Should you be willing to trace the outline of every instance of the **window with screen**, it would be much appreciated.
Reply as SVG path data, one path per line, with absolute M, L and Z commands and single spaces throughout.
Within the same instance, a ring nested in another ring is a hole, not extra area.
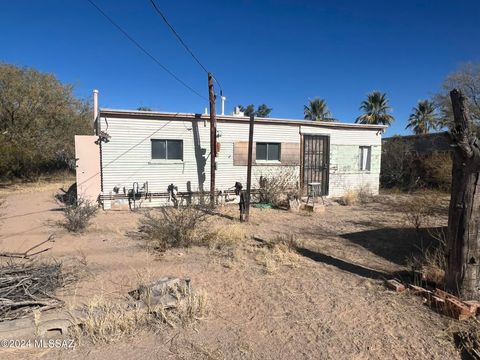
M 369 146 L 360 146 L 360 170 L 363 171 L 370 171 L 371 163 L 371 147 Z
M 275 161 L 280 161 L 280 154 L 281 148 L 280 143 L 258 143 L 260 142 L 256 143 L 256 160 Z
M 169 140 L 151 139 L 151 153 L 152 159 L 169 160 L 183 160 L 183 140 Z

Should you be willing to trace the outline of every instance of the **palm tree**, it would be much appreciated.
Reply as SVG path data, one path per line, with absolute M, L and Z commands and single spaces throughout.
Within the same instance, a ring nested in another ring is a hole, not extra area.
M 438 118 L 436 114 L 436 107 L 434 101 L 424 100 L 423 101 L 419 101 L 417 106 L 412 109 L 413 113 L 409 116 L 408 121 L 406 128 L 411 128 L 415 134 L 428 134 L 429 130 L 436 127 L 438 123 Z
M 304 105 L 304 119 L 308 120 L 319 121 L 334 121 L 330 118 L 331 114 L 328 108 L 325 100 L 317 97 L 309 101 L 309 105 Z
M 367 100 L 363 101 L 359 109 L 365 112 L 356 119 L 356 123 L 365 124 L 378 124 L 389 125 L 395 120 L 393 116 L 389 114 L 391 110 L 391 108 L 388 103 L 388 99 L 386 98 L 386 94 L 378 91 L 373 91 L 367 95 Z

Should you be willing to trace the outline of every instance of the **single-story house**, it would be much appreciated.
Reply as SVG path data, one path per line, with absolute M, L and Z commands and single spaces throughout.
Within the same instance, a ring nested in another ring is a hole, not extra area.
M 76 136 L 77 182 L 78 195 L 100 202 L 104 209 L 123 207 L 134 200 L 134 207 L 160 206 L 172 203 L 167 190 L 170 184 L 176 185 L 179 194 L 196 194 L 210 191 L 210 119 L 208 114 L 174 113 L 110 109 L 99 109 L 96 122 L 97 135 L 85 136 Z M 252 175 L 252 189 L 257 188 L 260 177 L 280 174 L 287 169 L 298 176 L 298 184 L 304 188 L 310 182 L 320 182 L 324 197 L 340 197 L 347 191 L 368 187 L 373 194 L 378 193 L 383 125 L 371 125 L 271 118 L 255 118 Z M 224 193 L 230 192 L 236 182 L 246 184 L 249 123 L 249 118 L 237 115 L 217 116 L 217 132 L 218 152 L 216 160 L 216 188 Z

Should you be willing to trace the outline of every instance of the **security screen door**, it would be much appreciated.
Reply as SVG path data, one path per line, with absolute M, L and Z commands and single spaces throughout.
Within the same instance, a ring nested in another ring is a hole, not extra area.
M 329 136 L 319 135 L 304 135 L 303 148 L 303 174 L 302 174 L 304 189 L 306 189 L 308 183 L 321 183 L 322 196 L 328 195 L 329 187 L 329 140 L 330 140 Z

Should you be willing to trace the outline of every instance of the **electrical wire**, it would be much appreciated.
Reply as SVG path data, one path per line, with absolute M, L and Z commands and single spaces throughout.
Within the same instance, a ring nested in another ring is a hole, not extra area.
M 175 74 L 165 66 L 154 56 L 149 52 L 139 43 L 131 36 L 119 25 L 100 8 L 96 3 L 91 0 L 87 0 L 91 5 L 95 7 L 98 12 L 102 15 L 113 25 L 128 39 L 139 49 L 159 66 L 172 77 L 181 84 L 189 90 L 198 96 L 205 100 L 210 101 L 206 97 L 202 95 L 181 79 Z
M 171 24 L 158 6 L 154 0 L 150 0 L 151 3 L 156 11 L 175 36 L 186 50 L 198 64 L 207 74 L 211 72 L 207 70 L 207 69 L 200 61 L 198 58 L 188 46 L 179 34 Z M 220 90 L 223 95 L 223 90 L 220 83 L 219 82 L 212 73 L 212 76 L 215 81 L 219 86 Z

